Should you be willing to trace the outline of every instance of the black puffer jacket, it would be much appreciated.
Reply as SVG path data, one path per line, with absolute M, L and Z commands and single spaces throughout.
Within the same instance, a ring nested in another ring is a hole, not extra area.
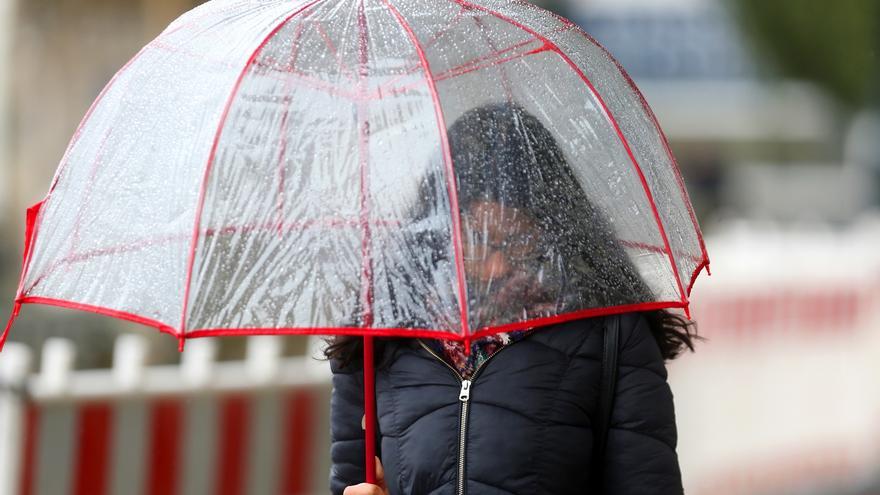
M 462 382 L 450 366 L 417 343 L 397 343 L 387 366 L 376 372 L 379 453 L 391 494 L 459 494 L 460 469 L 463 473 L 464 494 L 591 494 L 592 419 L 597 410 L 604 317 L 571 321 L 540 329 L 495 353 L 473 376 L 464 425 L 460 421 L 465 404 L 459 400 Z M 676 429 L 672 397 L 663 360 L 645 318 L 636 312 L 620 316 L 620 345 L 618 378 L 607 444 L 604 472 L 607 494 L 681 494 L 682 488 L 676 452 Z M 346 486 L 364 482 L 364 462 L 362 370 L 342 368 L 332 361 L 334 387 L 331 408 L 331 490 L 340 495 Z

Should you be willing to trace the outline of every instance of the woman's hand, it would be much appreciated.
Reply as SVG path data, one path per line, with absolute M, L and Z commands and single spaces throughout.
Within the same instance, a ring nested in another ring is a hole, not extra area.
M 390 495 L 384 478 L 384 471 L 380 459 L 376 456 L 376 477 L 377 485 L 365 483 L 361 483 L 357 485 L 349 486 L 344 489 L 343 495 Z

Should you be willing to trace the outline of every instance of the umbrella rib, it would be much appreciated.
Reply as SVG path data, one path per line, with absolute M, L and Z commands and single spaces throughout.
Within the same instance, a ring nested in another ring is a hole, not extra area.
M 345 75 L 348 80 L 354 80 L 353 72 L 351 68 L 347 65 L 331 39 L 325 29 L 322 22 L 315 22 L 316 29 L 323 40 L 326 46 L 330 51 L 336 60 L 341 73 Z
M 343 327 L 322 326 L 318 327 L 269 327 L 211 328 L 197 328 L 188 333 L 187 338 L 195 338 L 225 336 L 268 335 L 341 335 L 367 337 L 400 337 L 402 333 L 411 338 L 431 338 L 438 339 L 459 340 L 460 336 L 450 331 L 442 331 L 413 327 Z
M 281 150 L 279 151 L 277 168 L 279 181 L 277 210 L 278 214 L 278 227 L 279 235 L 283 234 L 284 210 L 284 195 L 285 177 L 284 162 L 287 146 L 287 124 L 289 116 L 291 104 L 294 95 L 290 94 L 289 80 L 285 79 L 282 91 L 284 100 L 284 110 L 281 125 Z M 291 46 L 291 56 L 290 65 L 292 71 L 295 67 L 299 53 L 298 46 L 305 24 L 301 22 L 296 30 Z
M 443 158 L 447 173 L 447 186 L 450 199 L 451 214 L 453 227 L 453 248 L 458 282 L 461 325 L 461 331 L 466 336 L 465 345 L 466 352 L 470 349 L 470 332 L 467 315 L 465 276 L 463 261 L 461 254 L 461 232 L 457 192 L 455 186 L 455 177 L 444 117 L 433 75 L 423 49 L 411 27 L 389 0 L 383 0 L 388 9 L 406 32 L 413 44 L 425 73 L 425 77 L 429 87 L 435 111 L 435 116 L 440 134 Z
M 541 40 L 560 56 L 587 86 L 600 105 L 605 115 L 613 127 L 630 159 L 638 175 L 651 208 L 665 247 L 680 295 L 682 303 L 687 313 L 688 300 L 677 266 L 673 257 L 668 237 L 653 196 L 643 172 L 631 148 L 618 123 L 611 113 L 604 100 L 590 80 L 578 66 L 554 43 L 543 35 L 519 22 L 491 9 L 473 3 L 466 0 L 449 0 L 462 5 L 466 5 L 484 11 L 527 32 Z
M 103 163 L 107 141 L 110 135 L 111 127 L 104 134 L 101 140 L 90 168 L 88 179 L 77 214 L 74 220 L 74 227 L 70 241 L 70 246 L 68 250 L 68 256 L 71 256 L 77 249 L 80 239 L 80 233 L 82 221 L 86 211 L 92 198 L 97 173 L 99 166 Z
M 467 63 L 434 76 L 436 81 L 457 77 L 474 71 L 501 65 L 511 61 L 546 51 L 550 50 L 544 46 L 527 51 L 501 58 L 491 59 L 487 62 L 480 64 Z M 510 94 L 509 87 L 507 93 Z
M 422 48 L 425 49 L 430 47 L 441 37 L 462 20 L 462 14 L 467 10 L 463 7 L 461 7 L 449 23 L 434 34 Z M 387 89 L 392 89 L 391 85 L 398 80 L 415 72 L 422 67 L 420 62 L 418 63 L 406 68 L 403 73 L 393 78 L 381 86 Z
M 498 58 L 503 54 L 535 42 L 540 42 L 540 40 L 532 38 L 480 56 L 443 71 L 434 75 L 434 80 L 438 81 L 462 75 L 483 68 L 505 63 L 523 57 L 550 50 L 545 44 L 541 43 L 542 46 L 525 52 L 521 52 L 504 58 Z M 412 73 L 413 69 L 408 69 L 401 74 L 382 84 L 381 88 L 388 92 L 397 92 L 409 90 L 420 85 L 422 82 L 395 87 L 393 84 Z M 568 26 L 554 29 L 551 33 L 555 33 L 570 30 Z
M 373 327 L 373 291 L 372 232 L 369 224 L 370 208 L 369 143 L 371 130 L 368 103 L 364 97 L 367 89 L 368 65 L 369 60 L 367 23 L 363 0 L 357 2 L 358 52 L 357 85 L 357 117 L 359 178 L 360 192 L 359 201 L 360 211 L 358 217 L 362 232 L 361 253 L 361 294 L 363 313 L 362 327 L 367 328 Z M 372 351 L 372 340 L 364 339 L 366 361 Z M 369 376 L 365 374 L 365 388 L 369 388 Z M 372 462 L 372 456 L 367 455 L 368 464 Z M 365 399 L 372 396 L 366 389 Z
M 206 194 L 208 181 L 218 146 L 221 133 L 236 95 L 248 70 L 259 54 L 272 37 L 286 24 L 294 17 L 308 8 L 322 0 L 313 0 L 288 15 L 273 28 L 253 51 L 242 69 L 227 99 L 215 133 L 212 146 L 205 167 L 196 210 L 188 259 L 179 332 L 179 349 L 182 350 L 186 329 L 186 320 L 195 254 L 199 236 L 200 222 Z
M 479 17 L 475 16 L 471 18 L 477 26 L 477 30 L 481 33 L 486 43 L 494 52 L 498 51 L 496 44 L 492 42 L 492 41 Z M 504 67 L 499 64 L 498 71 L 501 73 L 502 85 L 505 91 L 507 97 L 508 103 L 512 103 L 513 97 L 510 81 Z M 527 53 L 530 54 L 535 53 L 535 51 L 531 51 Z

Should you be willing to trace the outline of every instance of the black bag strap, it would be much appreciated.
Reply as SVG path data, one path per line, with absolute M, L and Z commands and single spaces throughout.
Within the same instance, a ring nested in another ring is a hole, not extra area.
M 612 315 L 605 318 L 603 337 L 603 350 L 598 407 L 593 423 L 594 437 L 593 464 L 593 478 L 599 494 L 603 492 L 603 486 L 604 456 L 610 422 L 618 370 L 619 315 Z

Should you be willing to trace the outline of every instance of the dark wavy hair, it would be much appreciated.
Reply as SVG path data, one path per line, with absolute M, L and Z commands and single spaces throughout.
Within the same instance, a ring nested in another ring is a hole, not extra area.
M 535 116 L 514 103 L 493 103 L 472 109 L 462 115 L 448 129 L 448 138 L 454 166 L 460 214 L 476 201 L 493 201 L 530 212 L 541 233 L 540 245 L 547 254 L 543 268 L 548 268 L 549 290 L 543 294 L 556 306 L 556 315 L 584 308 L 625 305 L 653 301 L 653 293 L 638 274 L 616 237 L 606 215 L 589 200 L 552 134 Z M 697 336 L 695 322 L 667 309 L 643 311 L 665 360 L 675 359 L 685 348 L 693 352 Z M 438 217 L 437 208 L 448 208 L 445 176 L 436 172 L 427 174 L 422 179 L 413 217 L 414 221 Z M 430 252 L 430 265 L 451 258 L 451 228 L 422 230 L 414 234 L 413 244 Z M 362 338 L 355 336 L 336 336 L 328 339 L 325 357 L 337 360 L 344 366 L 361 362 Z M 377 365 L 381 367 L 386 357 L 384 350 L 391 341 L 407 340 L 410 345 L 414 339 L 381 337 L 374 339 Z M 360 307 L 356 305 L 351 321 L 354 326 L 359 322 Z M 401 324 L 419 326 L 427 323 L 410 319 Z M 405 283 L 414 288 L 410 274 L 402 273 Z M 427 265 L 419 283 L 423 284 L 431 269 Z M 475 329 L 481 322 L 471 322 Z

